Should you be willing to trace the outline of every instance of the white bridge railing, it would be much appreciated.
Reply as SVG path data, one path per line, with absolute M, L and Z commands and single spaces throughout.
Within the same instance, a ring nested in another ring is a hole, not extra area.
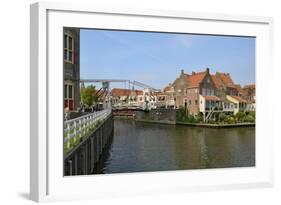
M 79 143 L 81 138 L 88 136 L 93 131 L 94 131 L 97 126 L 105 119 L 111 114 L 111 109 L 107 109 L 105 110 L 99 111 L 88 114 L 74 119 L 68 120 L 64 122 L 64 143 L 65 151 L 67 152 L 71 150 L 73 148 Z

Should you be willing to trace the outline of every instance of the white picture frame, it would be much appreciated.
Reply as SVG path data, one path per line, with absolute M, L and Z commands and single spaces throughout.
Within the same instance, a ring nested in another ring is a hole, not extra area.
M 273 134 L 269 130 L 273 110 L 272 101 L 267 100 L 271 94 L 270 74 L 274 71 L 272 66 L 273 26 L 273 19 L 269 17 L 249 16 L 173 11 L 142 10 L 119 8 L 98 8 L 91 4 L 53 3 L 40 2 L 31 5 L 30 26 L 30 80 L 30 117 L 31 121 L 30 134 L 30 198 L 35 201 L 71 200 L 75 199 L 107 197 L 165 193 L 245 188 L 260 187 L 273 187 Z M 76 27 L 155 31 L 230 35 L 257 36 L 256 49 L 257 116 L 256 127 L 256 166 L 252 168 L 238 168 L 203 170 L 197 170 L 145 173 L 120 174 L 112 175 L 63 177 L 62 166 L 62 139 L 54 136 L 62 134 L 62 121 L 63 109 L 60 103 L 63 99 L 62 90 L 62 26 Z M 268 116 L 265 121 L 263 116 Z

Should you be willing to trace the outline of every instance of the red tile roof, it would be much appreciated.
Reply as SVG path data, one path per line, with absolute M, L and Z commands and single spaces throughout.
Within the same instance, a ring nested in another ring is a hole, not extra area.
M 164 86 L 163 92 L 167 92 L 171 91 L 171 86 L 169 85 L 165 87 Z
M 227 87 L 236 88 L 232 79 L 229 73 L 222 73 L 218 72 L 214 75 L 210 75 L 212 80 L 215 85 L 216 89 L 217 88 Z M 206 75 L 209 71 L 209 69 L 205 70 L 207 71 L 199 72 L 192 72 L 192 74 L 187 74 L 183 73 L 186 79 L 188 88 L 199 87 L 200 84 L 204 79 Z
M 200 84 L 203 80 L 207 73 L 205 70 L 204 72 L 200 72 L 194 73 L 193 71 L 192 75 L 186 74 L 185 73 L 185 77 L 187 82 L 188 87 L 187 85 L 188 88 L 199 87 Z
M 222 81 L 219 77 L 215 75 L 211 75 L 212 81 L 214 82 L 215 86 L 217 89 L 220 88 L 224 87 L 224 85 Z
M 126 96 L 130 96 L 132 92 L 133 91 L 129 89 L 115 88 L 111 90 L 111 93 L 113 97 Z M 137 96 L 138 95 L 142 95 L 143 93 L 143 91 L 139 90 L 135 90 Z
M 221 101 L 221 99 L 216 96 L 202 96 L 206 99 L 204 100 L 215 101 Z
M 237 90 L 239 95 L 242 96 L 246 95 L 245 94 L 245 90 L 242 88 L 241 87 L 239 84 L 236 84 L 235 86 Z
M 230 96 L 240 102 L 245 103 L 247 103 L 247 101 L 238 96 Z
M 222 73 L 218 72 L 214 75 L 211 75 L 213 81 L 216 87 L 216 88 L 229 87 L 235 88 L 235 86 L 233 80 L 232 81 L 231 77 L 229 73 Z
M 250 85 L 246 85 L 245 84 L 244 89 L 250 88 L 251 89 L 255 89 L 255 84 L 248 84 Z
M 221 73 L 217 72 L 216 75 L 220 77 L 220 78 L 223 82 L 225 85 L 234 85 L 234 84 L 229 73 Z

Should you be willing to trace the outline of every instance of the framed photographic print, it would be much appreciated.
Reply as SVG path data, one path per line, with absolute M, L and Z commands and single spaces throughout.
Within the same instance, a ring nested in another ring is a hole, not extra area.
M 152 193 L 164 193 L 273 186 L 273 169 L 272 156 L 273 134 L 269 131 L 273 109 L 269 100 L 271 84 L 270 79 L 272 72 L 272 19 L 268 17 L 260 17 L 197 13 L 178 11 L 166 11 L 102 8 L 97 8 L 93 5 L 50 3 L 37 3 L 31 5 L 31 140 L 31 169 L 30 196 L 32 200 L 39 201 L 64 200 L 132 195 Z

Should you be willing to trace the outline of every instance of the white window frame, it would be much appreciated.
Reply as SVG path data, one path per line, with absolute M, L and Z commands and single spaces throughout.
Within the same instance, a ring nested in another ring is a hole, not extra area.
M 64 37 L 65 38 L 66 35 L 66 48 L 64 44 L 63 46 L 63 52 L 67 51 L 66 52 L 66 60 L 64 57 L 64 53 L 63 55 L 64 61 L 72 64 L 74 63 L 74 40 L 73 35 L 69 34 L 71 33 L 65 32 L 64 31 L 63 37 L 63 41 L 65 41 Z M 72 40 L 71 42 L 72 44 L 72 48 L 70 51 L 69 46 L 69 38 L 73 39 Z M 71 60 L 70 59 L 70 52 L 72 53 Z
M 64 95 L 64 99 L 67 100 L 73 100 L 74 98 L 74 84 L 70 82 L 64 82 L 64 87 L 66 85 L 67 86 L 66 91 L 66 98 Z M 71 99 L 69 96 L 69 86 L 72 86 L 72 94 Z

